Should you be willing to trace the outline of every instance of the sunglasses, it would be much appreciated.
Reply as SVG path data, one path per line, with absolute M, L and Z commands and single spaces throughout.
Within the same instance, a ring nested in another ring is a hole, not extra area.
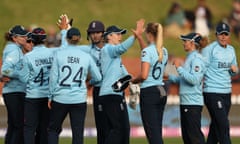
M 223 32 L 217 35 L 223 35 L 228 36 L 230 34 L 226 32 Z
M 25 41 L 28 43 L 32 43 L 32 40 L 29 39 Z

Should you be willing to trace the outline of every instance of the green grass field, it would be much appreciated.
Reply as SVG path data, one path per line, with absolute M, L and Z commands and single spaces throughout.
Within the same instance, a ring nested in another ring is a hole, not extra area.
M 183 144 L 182 140 L 179 136 L 178 138 L 164 138 L 164 143 L 167 144 Z M 130 143 L 131 144 L 147 144 L 147 142 L 146 138 L 131 138 Z M 86 138 L 85 140 L 85 144 L 96 144 L 96 139 L 94 138 Z M 67 144 L 71 143 L 71 139 L 67 138 L 63 138 L 60 140 L 60 144 Z M 233 138 L 232 140 L 232 144 L 239 144 L 240 142 L 240 138 Z
M 179 136 L 178 138 L 164 138 L 164 143 L 167 144 L 183 144 L 182 140 Z M 131 138 L 130 143 L 131 144 L 147 144 L 147 140 L 144 138 Z M 96 144 L 96 138 L 85 138 L 84 140 L 84 144 Z M 69 138 L 61 138 L 60 140 L 60 144 L 69 144 L 71 143 L 71 139 Z M 232 144 L 239 144 L 240 142 L 240 138 L 235 137 L 233 138 L 232 139 Z M 3 144 L 3 139 L 1 138 L 0 140 L 0 144 Z

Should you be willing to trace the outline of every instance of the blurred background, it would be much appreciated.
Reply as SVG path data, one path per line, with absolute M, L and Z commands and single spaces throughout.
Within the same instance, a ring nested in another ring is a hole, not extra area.
M 79 28 L 82 34 L 82 44 L 88 44 L 86 30 L 89 23 L 93 20 L 101 20 L 105 25 L 105 27 L 112 25 L 117 25 L 128 30 L 126 37 L 132 34 L 131 29 L 134 28 L 137 20 L 143 17 L 147 22 L 158 22 L 162 24 L 164 28 L 164 45 L 168 50 L 170 57 L 180 57 L 184 58 L 185 53 L 183 49 L 182 43 L 179 39 L 179 34 L 185 34 L 192 31 L 198 32 L 207 38 L 209 42 L 215 40 L 215 26 L 222 21 L 228 23 L 231 27 L 231 43 L 235 48 L 239 64 L 240 56 L 240 0 L 153 0 L 39 0 L 0 0 L 0 47 L 1 55 L 5 44 L 4 34 L 13 26 L 18 24 L 22 25 L 30 31 L 36 27 L 42 27 L 48 32 L 48 46 L 50 47 L 59 45 L 59 30 L 56 24 L 58 19 L 61 14 L 67 14 L 69 18 L 73 18 L 73 26 Z M 165 111 L 163 123 L 164 123 L 164 136 L 173 137 L 180 137 L 178 99 L 177 86 L 173 85 L 170 88 L 170 94 L 168 98 L 168 104 Z M 240 107 L 240 78 L 239 74 L 233 78 L 234 87 L 232 99 L 233 105 L 230 116 L 231 128 L 231 136 L 240 137 L 240 117 L 238 112 Z M 123 62 L 131 74 L 137 74 L 140 64 L 139 58 L 140 54 L 140 49 L 136 41 L 133 47 L 127 53 L 123 55 Z M 141 120 L 138 106 L 137 110 L 133 110 L 129 109 L 130 119 L 132 127 L 131 135 L 134 137 L 144 137 L 144 132 L 141 126 Z M 86 136 L 96 136 L 94 126 L 94 121 L 92 113 L 91 96 L 89 92 L 89 101 L 88 112 L 86 120 Z M 4 106 L 0 106 L 0 137 L 4 137 L 6 124 L 6 114 Z M 207 127 L 209 123 L 209 118 L 206 109 L 204 109 L 202 122 L 205 135 L 207 132 Z M 64 125 L 65 130 L 61 135 L 67 137 L 71 136 L 69 128 L 69 119 L 66 119 Z
M 0 33 L 3 37 L 5 32 L 6 32 L 13 26 L 17 24 L 23 25 L 25 27 L 31 29 L 37 26 L 40 26 L 47 30 L 49 34 L 59 31 L 58 30 L 56 23 L 60 15 L 66 13 L 69 17 L 74 19 L 73 24 L 76 27 L 80 28 L 83 36 L 81 42 L 85 44 L 88 43 L 86 36 L 86 30 L 89 23 L 93 20 L 100 20 L 104 23 L 106 27 L 110 25 L 117 25 L 120 27 L 128 29 L 128 35 L 132 34 L 130 29 L 135 27 L 135 23 L 138 19 L 143 18 L 148 22 L 159 22 L 166 28 L 164 45 L 167 47 L 170 54 L 179 56 L 183 56 L 184 52 L 182 48 L 182 42 L 175 37 L 179 34 L 183 34 L 191 30 L 195 30 L 194 25 L 197 15 L 202 15 L 208 18 L 208 24 L 210 29 L 209 38 L 210 41 L 214 39 L 214 28 L 219 21 L 227 21 L 229 20 L 233 12 L 237 20 L 238 26 L 240 25 L 240 17 L 238 13 L 240 10 L 240 6 L 234 5 L 234 1 L 239 1 L 237 0 L 170 0 L 129 0 L 54 0 L 43 0 L 39 1 L 35 0 L 1 0 L 0 5 Z M 203 1 L 211 13 L 209 18 L 201 8 L 199 12 L 197 12 L 200 1 Z M 126 56 L 136 57 L 139 56 L 137 44 L 135 44 L 134 48 L 130 49 L 126 54 Z M 239 39 L 237 39 L 234 33 L 232 43 L 234 46 L 239 47 Z M 0 49 L 4 48 L 4 38 L 0 38 Z M 236 49 L 237 53 L 240 53 L 239 49 Z

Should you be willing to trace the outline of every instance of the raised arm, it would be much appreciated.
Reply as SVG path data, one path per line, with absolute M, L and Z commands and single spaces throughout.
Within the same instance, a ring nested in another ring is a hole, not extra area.
M 133 28 L 132 31 L 136 39 L 138 40 L 141 50 L 146 47 L 147 47 L 147 45 L 144 40 L 142 36 L 142 34 L 145 30 L 144 26 L 145 22 L 145 20 L 143 19 L 141 19 L 137 21 L 136 29 L 134 30 Z

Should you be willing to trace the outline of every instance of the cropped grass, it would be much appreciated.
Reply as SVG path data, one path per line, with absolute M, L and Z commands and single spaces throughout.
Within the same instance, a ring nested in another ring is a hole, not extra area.
M 0 33 L 2 34 L 2 38 L 0 38 L 0 49 L 1 53 L 5 43 L 3 37 L 3 33 L 7 32 L 9 28 L 17 24 L 25 25 L 25 27 L 38 26 L 48 29 L 50 26 L 54 26 L 57 30 L 56 23 L 58 18 L 61 14 L 65 13 L 69 15 L 69 17 L 74 18 L 73 26 L 80 28 L 82 35 L 82 43 L 87 44 L 88 42 L 86 38 L 86 29 L 91 20 L 102 20 L 106 26 L 113 25 L 113 24 L 129 30 L 127 36 L 131 34 L 131 29 L 135 27 L 135 23 L 138 19 L 143 18 L 148 22 L 158 22 L 162 23 L 166 17 L 166 16 L 171 4 L 176 0 L 137 0 L 98 0 L 43 0 L 39 1 L 35 0 L 1 0 L 0 5 L 0 16 L 1 20 L 0 27 Z M 231 8 L 232 0 L 207 0 L 207 4 L 210 8 L 213 14 L 213 24 L 215 24 L 230 14 Z M 164 45 L 168 50 L 170 54 L 177 56 L 184 56 L 185 54 L 180 40 L 175 38 L 164 38 Z M 184 9 L 193 10 L 196 5 L 197 0 L 178 0 Z M 136 42 L 133 47 L 123 56 L 132 57 L 139 57 L 140 49 Z M 239 48 L 240 46 L 239 41 L 233 36 L 232 44 L 235 46 L 239 58 L 240 52 Z M 214 34 L 211 34 L 210 40 L 214 40 Z
M 175 137 L 173 138 L 164 138 L 164 144 L 183 144 L 183 142 L 181 138 L 182 137 Z M 131 138 L 130 140 L 130 144 L 147 144 L 147 142 L 146 138 Z M 84 144 L 96 144 L 96 138 L 85 138 L 84 140 Z M 60 140 L 59 144 L 70 144 L 71 142 L 71 138 L 60 138 Z M 233 137 L 232 140 L 232 144 L 239 144 L 240 142 L 240 138 L 238 137 Z M 4 142 L 3 138 L 0 139 L 0 144 L 3 144 Z
M 175 137 L 171 138 L 166 138 L 162 139 L 164 140 L 164 144 L 183 144 L 182 138 L 180 137 Z M 148 143 L 146 138 L 131 138 L 130 140 L 130 144 L 146 144 Z M 96 144 L 96 138 L 85 138 L 84 140 L 84 144 Z M 71 143 L 71 139 L 67 138 L 61 138 L 60 143 L 61 144 L 67 144 Z M 232 144 L 239 144 L 240 142 L 240 138 L 236 137 L 233 137 L 232 140 Z

